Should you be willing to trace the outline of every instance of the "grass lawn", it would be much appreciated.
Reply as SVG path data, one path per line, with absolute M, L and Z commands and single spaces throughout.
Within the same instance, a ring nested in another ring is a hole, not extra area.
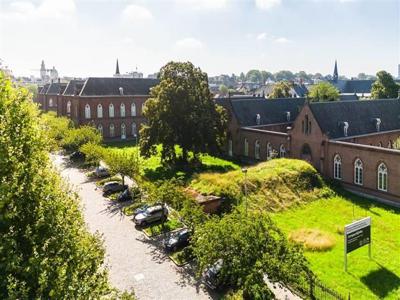
M 192 253 L 188 253 L 188 251 L 184 249 L 171 253 L 168 255 L 173 262 L 178 266 L 182 266 L 188 263 L 192 260 L 193 260 L 193 255 L 190 254 Z
M 351 299 L 400 299 L 400 210 L 374 203 L 370 201 L 342 191 L 341 195 L 313 202 L 298 208 L 290 209 L 284 212 L 274 214 L 273 218 L 284 232 L 289 235 L 292 231 L 302 228 L 318 229 L 327 233 L 335 239 L 335 245 L 332 249 L 325 252 L 318 252 L 306 251 L 305 254 L 310 262 L 312 269 L 323 282 L 343 295 L 347 296 L 350 291 Z M 372 245 L 372 260 L 368 256 L 368 245 L 358 249 L 348 254 L 348 272 L 344 272 L 344 245 L 343 226 L 353 221 L 353 203 L 355 220 L 369 215 L 372 219 L 371 231 Z
M 163 233 L 166 233 L 182 227 L 182 225 L 178 220 L 174 219 L 168 219 L 164 224 L 160 223 L 156 223 L 152 224 L 142 230 L 150 237 L 151 237 L 159 235 Z

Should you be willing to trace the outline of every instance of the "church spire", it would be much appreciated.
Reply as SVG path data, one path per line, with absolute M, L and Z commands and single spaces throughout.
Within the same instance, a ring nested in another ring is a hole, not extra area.
M 117 58 L 116 64 L 116 68 L 115 75 L 120 75 L 119 66 L 118 60 Z
M 333 75 L 333 80 L 336 81 L 337 81 L 339 76 L 338 75 L 337 61 L 335 59 L 335 63 Z

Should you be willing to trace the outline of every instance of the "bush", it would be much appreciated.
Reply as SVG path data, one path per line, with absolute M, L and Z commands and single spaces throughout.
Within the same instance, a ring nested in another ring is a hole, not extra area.
M 82 145 L 89 143 L 96 144 L 100 144 L 102 140 L 102 137 L 95 127 L 87 126 L 85 125 L 78 128 L 69 130 L 66 134 L 64 139 L 62 142 L 62 147 L 66 150 L 70 152 L 78 151 Z
M 69 118 L 63 117 L 57 117 L 56 112 L 49 112 L 41 115 L 41 120 L 45 130 L 46 134 L 46 138 L 48 142 L 50 150 L 56 150 L 62 146 L 63 140 L 69 131 L 73 129 L 73 122 Z
M 79 150 L 83 153 L 85 154 L 85 163 L 90 166 L 98 166 L 101 160 L 104 158 L 105 154 L 105 148 L 97 144 L 90 142 L 81 146 Z

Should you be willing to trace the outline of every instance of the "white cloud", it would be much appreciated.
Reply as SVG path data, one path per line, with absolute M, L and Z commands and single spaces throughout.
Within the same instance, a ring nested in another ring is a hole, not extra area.
M 131 4 L 126 6 L 122 13 L 122 19 L 127 22 L 137 23 L 138 22 L 148 21 L 154 18 L 151 12 L 145 7 L 133 4 Z
M 288 39 L 284 37 L 278 37 L 280 38 L 276 38 L 275 37 L 274 42 L 284 44 L 284 43 L 288 43 L 292 42 Z
M 200 49 L 204 47 L 203 43 L 199 40 L 195 38 L 191 37 L 187 38 L 185 38 L 176 42 L 176 47 L 179 49 Z
M 226 7 L 229 1 L 230 0 L 175 0 L 176 4 L 179 5 L 185 5 L 191 8 L 198 9 L 221 9 Z
M 265 33 L 261 33 L 256 36 L 256 39 L 259 40 L 265 40 L 267 37 L 267 33 L 263 32 Z
M 272 8 L 281 4 L 281 0 L 255 0 L 256 7 L 262 10 L 268 10 Z

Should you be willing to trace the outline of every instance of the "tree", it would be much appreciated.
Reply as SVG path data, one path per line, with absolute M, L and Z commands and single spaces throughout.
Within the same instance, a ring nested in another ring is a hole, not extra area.
M 28 84 L 24 87 L 29 90 L 32 95 L 32 98 L 35 99 L 36 99 L 38 92 L 38 86 L 35 84 Z
M 184 63 L 170 62 L 160 70 L 160 84 L 153 88 L 150 93 L 150 97 L 146 102 L 144 112 L 147 122 L 140 131 L 141 135 L 140 146 L 142 154 L 147 157 L 155 153 L 157 144 L 162 144 L 161 158 L 163 163 L 177 163 L 177 156 L 174 146 L 179 145 L 182 151 L 180 159 L 185 165 L 188 161 L 188 154 L 190 150 L 198 160 L 198 154 L 203 152 L 216 153 L 222 150 L 226 138 L 227 118 L 226 111 L 221 106 L 215 105 L 208 87 L 207 74 L 196 68 L 189 62 Z
M 74 126 L 72 121 L 68 118 L 64 117 L 57 117 L 56 112 L 49 112 L 41 115 L 41 119 L 44 129 L 47 132 L 46 136 L 51 150 L 55 150 L 61 146 L 64 139 L 66 137 L 70 130 L 72 130 Z
M 246 80 L 251 82 L 258 83 L 262 83 L 263 81 L 263 77 L 260 71 L 258 70 L 253 70 L 255 69 L 248 71 L 246 75 Z
M 229 90 L 228 87 L 222 84 L 222 85 L 219 86 L 219 92 L 223 95 L 228 95 Z
M 78 151 L 81 146 L 87 143 L 98 144 L 102 141 L 102 137 L 98 130 L 91 126 L 85 125 L 78 128 L 69 130 L 66 134 L 62 142 L 62 146 L 65 150 L 70 151 Z
M 87 230 L 76 194 L 67 188 L 50 164 L 45 137 L 47 133 L 40 125 L 39 112 L 31 100 L 31 95 L 24 88 L 13 88 L 12 84 L 0 71 L 0 299 L 76 299 L 103 298 L 112 291 L 108 283 L 107 269 L 104 265 L 105 252 L 99 235 L 93 235 Z
M 308 97 L 312 102 L 320 102 L 331 101 L 335 101 L 339 100 L 340 96 L 338 89 L 331 84 L 327 82 L 321 82 L 312 86 L 309 92 Z
M 264 281 L 264 275 L 268 274 L 268 278 L 272 281 L 295 285 L 300 282 L 309 271 L 308 264 L 299 247 L 288 243 L 286 237 L 273 222 L 265 211 L 250 211 L 246 212 L 243 208 L 239 208 L 221 218 L 215 217 L 207 221 L 203 225 L 197 226 L 192 241 L 192 248 L 199 267 L 199 275 L 207 267 L 222 259 L 223 263 L 219 276 L 220 283 L 243 289 L 247 299 L 257 299 L 258 293 L 271 295 Z
M 293 80 L 295 79 L 295 75 L 290 71 L 284 70 L 278 72 L 274 75 L 276 80 L 278 81 L 289 80 L 287 81 Z
M 135 153 L 122 150 L 116 150 L 112 151 L 108 151 L 104 157 L 105 162 L 109 168 L 111 173 L 121 175 L 122 179 L 122 184 L 125 185 L 125 176 L 134 177 L 138 172 L 138 157 Z
M 275 80 L 274 75 L 270 72 L 265 71 L 261 71 L 262 78 L 262 82 L 264 85 L 266 81 L 269 80 Z
M 285 81 L 281 81 L 274 84 L 271 94 L 269 96 L 270 99 L 283 98 L 287 98 L 291 97 L 291 96 L 290 92 L 292 88 L 292 84 L 289 82 Z
M 395 82 L 391 74 L 385 71 L 380 71 L 375 75 L 377 75 L 377 79 L 373 84 L 371 90 L 371 95 L 373 99 L 377 99 L 396 98 L 398 97 L 398 93 L 400 89 L 400 85 Z
M 311 79 L 310 75 L 309 75 L 304 71 L 299 71 L 299 72 L 295 74 L 295 77 L 301 80 L 306 81 L 310 81 Z
M 105 156 L 106 151 L 103 147 L 98 144 L 93 143 L 89 142 L 81 146 L 79 150 L 80 151 L 85 154 L 85 162 L 89 165 L 94 166 L 98 166 L 100 162 Z
M 246 79 L 246 77 L 244 73 L 242 72 L 241 71 L 239 78 L 241 82 L 244 82 Z

